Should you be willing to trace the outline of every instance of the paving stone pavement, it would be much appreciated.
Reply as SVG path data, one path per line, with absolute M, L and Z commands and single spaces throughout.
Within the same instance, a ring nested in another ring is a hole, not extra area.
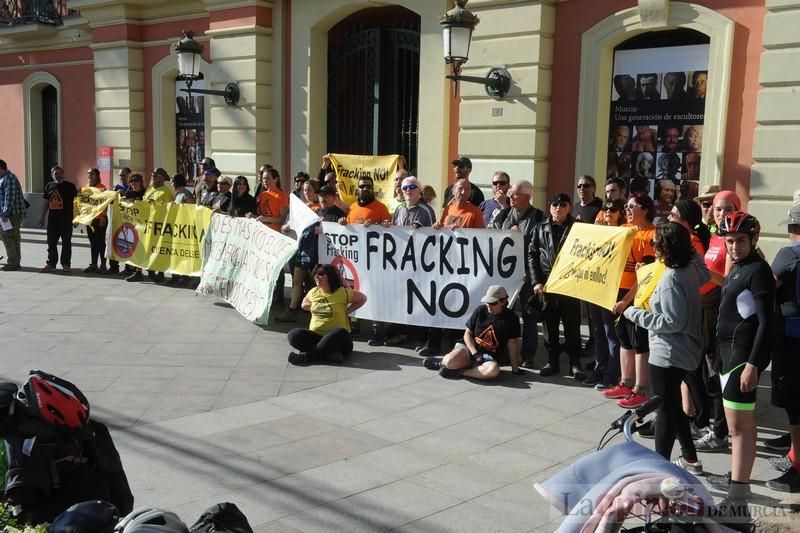
M 493 383 L 443 379 L 422 367 L 420 357 L 410 348 L 371 347 L 358 341 L 353 355 L 344 364 L 295 367 L 287 364 L 286 325 L 264 329 L 250 324 L 219 299 L 195 295 L 192 290 L 79 273 L 78 267 L 88 263 L 88 249 L 79 238 L 71 275 L 38 273 L 46 253 L 40 232 L 24 232 L 23 272 L 0 272 L 0 380 L 23 381 L 30 369 L 43 369 L 73 381 L 89 396 L 94 416 L 110 425 L 138 504 L 170 508 L 191 524 L 206 507 L 224 500 L 238 504 L 258 532 L 333 531 L 534 532 L 555 530 L 561 518 L 532 488 L 532 482 L 544 479 L 594 448 L 609 423 L 622 411 L 595 391 L 566 378 L 546 379 L 531 371 L 516 377 L 506 371 Z M 799 503 L 765 488 L 763 482 L 775 476 L 766 460 L 773 455 L 760 445 L 753 477 L 759 512 L 772 515 L 777 529 L 797 530 L 797 517 L 788 508 Z M 785 429 L 785 414 L 768 405 L 767 376 L 762 381 L 758 411 L 760 438 L 772 437 Z M 702 454 L 707 472 L 722 473 L 728 471 L 729 454 Z

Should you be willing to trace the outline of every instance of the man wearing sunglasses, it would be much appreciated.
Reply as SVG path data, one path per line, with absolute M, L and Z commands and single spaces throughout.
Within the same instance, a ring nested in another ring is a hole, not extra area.
M 603 205 L 603 201 L 596 196 L 596 183 L 594 177 L 587 175 L 583 175 L 578 178 L 577 187 L 577 192 L 580 203 L 574 206 L 572 214 L 576 221 L 593 224 Z
M 523 180 L 515 183 L 511 188 L 509 194 L 510 206 L 499 213 L 496 217 L 491 227 L 495 229 L 502 229 L 522 232 L 523 237 L 523 257 L 527 257 L 534 231 L 544 216 L 543 212 L 531 205 L 533 186 L 530 182 Z M 528 368 L 533 368 L 538 341 L 537 322 L 530 309 L 527 305 L 533 295 L 530 274 L 526 269 L 524 276 L 524 283 L 520 292 L 519 301 L 522 305 L 522 313 L 523 327 L 521 352 L 522 356 L 522 365 Z
M 500 372 L 498 361 L 506 359 L 510 360 L 513 374 L 519 374 L 520 328 L 519 319 L 515 313 L 508 308 L 508 294 L 504 287 L 497 285 L 491 285 L 481 300 L 482 304 L 476 308 L 467 322 L 463 337 L 463 342 L 457 342 L 452 350 L 442 358 L 434 357 L 427 357 L 423 363 L 426 368 L 439 371 L 440 375 L 447 378 L 465 377 L 483 380 L 490 380 L 496 378 Z
M 496 217 L 501 212 L 509 206 L 509 201 L 508 194 L 510 183 L 510 178 L 508 174 L 502 171 L 496 171 L 492 178 L 492 186 L 493 198 L 487 200 L 483 202 L 479 206 L 483 214 L 484 222 L 487 228 L 492 226 Z
M 435 215 L 431 207 L 422 200 L 421 193 L 421 185 L 417 178 L 413 176 L 409 176 L 402 180 L 400 188 L 403 195 L 404 201 L 395 211 L 391 221 L 392 225 L 405 226 L 412 226 L 416 228 L 432 226 L 436 220 Z
M 358 179 L 358 191 L 357 202 L 350 207 L 347 217 L 343 217 L 338 221 L 342 224 L 363 224 L 367 226 L 374 223 L 381 223 L 385 222 L 389 223 L 391 219 L 388 209 L 385 204 L 376 199 L 374 193 L 374 183 L 371 177 L 365 176 Z
M 556 294 L 546 294 L 547 312 L 545 316 L 544 343 L 548 353 L 548 362 L 540 371 L 540 376 L 545 377 L 560 373 L 560 363 L 559 324 L 563 323 L 566 349 L 571 367 L 570 374 L 578 381 L 583 381 L 586 377 L 580 368 L 580 301 L 572 297 Z M 550 200 L 550 217 L 537 225 L 528 254 L 528 265 L 534 293 L 538 295 L 544 295 L 544 288 L 557 256 L 563 245 L 572 227 L 574 220 L 571 215 L 571 198 L 565 193 L 557 193 Z

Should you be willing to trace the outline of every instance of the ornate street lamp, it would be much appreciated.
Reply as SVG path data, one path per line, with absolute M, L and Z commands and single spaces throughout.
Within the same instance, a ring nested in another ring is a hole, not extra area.
M 227 104 L 233 106 L 237 106 L 240 96 L 239 84 L 235 82 L 228 83 L 223 91 L 216 90 L 196 89 L 192 89 L 192 85 L 194 81 L 203 78 L 200 72 L 201 56 L 203 49 L 202 45 L 196 42 L 193 38 L 194 33 L 188 30 L 184 30 L 182 39 L 175 45 L 175 49 L 178 59 L 178 67 L 180 78 L 185 80 L 187 88 L 180 90 L 189 94 L 194 93 L 209 95 L 223 96 Z
M 492 67 L 485 77 L 469 76 L 460 75 L 462 65 L 468 62 L 471 39 L 475 27 L 479 22 L 479 18 L 466 8 L 467 0 L 455 0 L 455 7 L 440 18 L 440 25 L 442 26 L 443 48 L 445 63 L 451 65 L 451 74 L 445 77 L 453 81 L 454 96 L 458 96 L 458 81 L 484 84 L 487 95 L 496 98 L 501 98 L 506 95 L 510 88 L 512 79 L 510 73 L 504 68 Z

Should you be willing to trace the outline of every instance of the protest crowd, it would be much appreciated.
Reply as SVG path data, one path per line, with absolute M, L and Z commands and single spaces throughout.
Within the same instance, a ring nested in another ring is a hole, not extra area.
M 770 266 L 758 248 L 759 222 L 744 211 L 736 193 L 710 185 L 691 198 L 667 178 L 656 184 L 655 200 L 645 191 L 630 192 L 627 179 L 612 176 L 601 184 L 589 175 L 578 176 L 575 197 L 568 191 L 553 194 L 546 206 L 532 206 L 533 184 L 498 171 L 492 175 L 490 198 L 471 182 L 472 162 L 465 156 L 452 161 L 452 185 L 438 192 L 400 166 L 393 175 L 393 195 L 382 200 L 376 197 L 374 179 L 363 174 L 356 180 L 355 203 L 346 204 L 331 156 L 325 155 L 315 179 L 300 171 L 293 177 L 290 191 L 284 191 L 278 171 L 266 163 L 257 170 L 260 181 L 253 192 L 245 176 L 226 177 L 209 157 L 200 162 L 202 179 L 190 187 L 185 176 L 156 168 L 148 177 L 124 167 L 114 188 L 124 200 L 201 205 L 212 212 L 259 221 L 276 232 L 287 231 L 291 194 L 315 212 L 320 222 L 381 227 L 505 230 L 522 234 L 525 277 L 518 292 L 492 284 L 468 315 L 464 330 L 351 319 L 348 315 L 364 305 L 370 295 L 351 288 L 334 265 L 318 263 L 317 249 L 322 228 L 318 223 L 299 237 L 299 249 L 276 280 L 279 288 L 284 286 L 284 271 L 292 276 L 290 296 L 274 292 L 275 320 L 299 326 L 288 332 L 289 363 L 340 362 L 353 351 L 353 334 L 362 334 L 370 345 L 414 347 L 427 367 L 447 378 L 494 379 L 505 365 L 515 374 L 536 368 L 541 378 L 568 375 L 627 409 L 639 407 L 655 394 L 665 400 L 649 430 L 659 454 L 671 460 L 676 438 L 682 453 L 674 462 L 695 475 L 703 472 L 700 453 L 731 452 L 731 473 L 708 479 L 713 484 L 727 489 L 729 505 L 740 505 L 750 497 L 750 477 L 756 450 L 756 391 L 761 373 L 772 363 L 772 403 L 787 411 L 790 433 L 763 443 L 769 448 L 787 454 L 773 463 L 781 475 L 766 485 L 780 492 L 800 491 L 800 366 L 796 361 L 800 342 L 800 197 L 789 211 L 787 232 L 791 245 L 781 249 Z M 579 224 L 624 228 L 633 237 L 612 310 L 546 288 L 567 237 Z M 41 224 L 47 228 L 48 257 L 40 272 L 70 272 L 74 201 L 79 191 L 56 166 L 45 190 Z M 26 208 L 17 177 L 0 161 L 0 214 L 8 260 L 3 271 L 20 269 L 19 228 Z M 106 260 L 105 214 L 90 223 L 91 264 L 82 270 L 89 275 L 124 276 L 129 283 L 146 279 L 142 269 Z M 660 276 L 647 297 L 647 305 L 638 305 L 638 269 L 658 264 Z M 148 277 L 158 283 L 197 286 L 197 278 L 149 270 Z M 89 169 L 85 186 L 104 190 L 97 169 Z M 539 323 L 542 328 L 545 353 L 537 356 Z M 589 337 L 582 343 L 581 324 L 588 326 Z M 580 360 L 589 354 L 594 361 L 587 366 Z

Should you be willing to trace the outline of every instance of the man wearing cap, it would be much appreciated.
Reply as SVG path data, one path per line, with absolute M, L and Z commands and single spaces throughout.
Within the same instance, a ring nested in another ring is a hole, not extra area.
M 542 378 L 560 373 L 559 323 L 563 323 L 566 349 L 571 367 L 570 373 L 577 381 L 583 381 L 587 376 L 580 370 L 580 301 L 572 297 L 556 294 L 546 294 L 547 312 L 545 316 L 544 343 L 548 353 L 548 363 L 539 371 Z M 574 220 L 571 215 L 571 198 L 565 193 L 557 193 L 550 200 L 550 217 L 537 225 L 528 254 L 528 265 L 534 293 L 538 295 L 544 295 L 544 288 L 557 256 L 563 245 L 572 227 Z
M 423 363 L 426 368 L 438 371 L 443 377 L 452 378 L 462 376 L 475 379 L 488 380 L 496 378 L 500 372 L 498 360 L 510 359 L 513 374 L 518 374 L 521 330 L 519 320 L 516 314 L 508 308 L 508 294 L 504 287 L 497 285 L 491 285 L 481 300 L 482 304 L 476 308 L 467 322 L 462 342 L 456 343 L 453 349 L 442 358 L 428 357 Z
M 697 197 L 693 200 L 700 205 L 702 214 L 702 220 L 708 227 L 712 235 L 716 233 L 717 226 L 716 225 L 713 212 L 713 201 L 716 194 L 721 190 L 719 185 L 705 185 L 702 189 Z
M 462 156 L 452 161 L 454 178 L 455 183 L 461 181 L 464 185 L 466 200 L 478 207 L 485 201 L 483 193 L 479 188 L 473 187 L 469 180 L 469 176 L 472 171 L 472 164 L 470 159 Z M 451 185 L 446 188 L 444 196 L 444 206 L 448 205 L 453 197 L 452 189 L 454 185 Z
M 145 192 L 143 199 L 145 201 L 150 201 L 162 203 L 172 202 L 174 198 L 171 188 L 165 184 L 170 178 L 165 169 L 158 167 L 151 174 L 151 184 Z
M 775 328 L 777 336 L 772 359 L 772 380 L 773 386 L 772 403 L 786 411 L 790 427 L 791 447 L 788 457 L 791 465 L 780 477 L 766 482 L 767 487 L 780 492 L 800 492 L 800 395 L 796 392 L 800 384 L 800 361 L 797 356 L 800 352 L 800 302 L 798 302 L 800 258 L 800 204 L 796 203 L 789 209 L 787 231 L 791 245 L 780 249 L 777 253 L 771 267 L 776 281 L 776 304 L 778 324 L 784 326 Z
M 208 208 L 212 208 L 214 200 L 218 193 L 217 180 L 220 175 L 219 169 L 211 168 L 204 171 L 202 184 L 197 190 L 196 197 L 198 201 L 198 204 Z
M 144 194 L 143 200 L 158 203 L 168 203 L 174 201 L 174 195 L 171 188 L 167 184 L 170 178 L 165 169 L 158 167 L 151 174 L 151 181 L 150 185 Z M 164 281 L 164 273 L 156 271 L 148 270 L 148 277 L 155 282 L 159 283 Z M 140 272 L 138 278 L 135 274 L 125 279 L 128 281 L 138 281 L 142 277 Z

